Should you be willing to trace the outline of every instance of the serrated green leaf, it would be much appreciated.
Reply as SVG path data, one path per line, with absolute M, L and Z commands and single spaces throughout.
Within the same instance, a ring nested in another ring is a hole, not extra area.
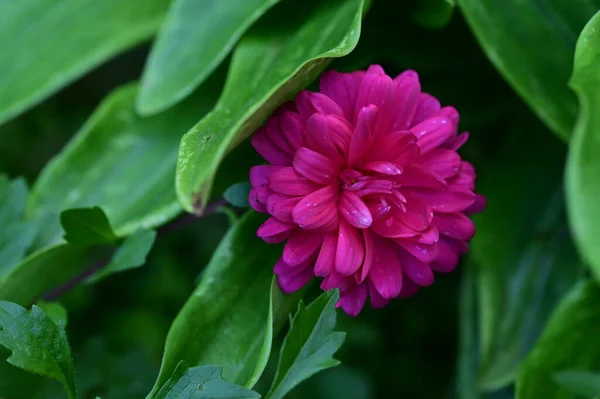
M 31 245 L 37 233 L 37 224 L 33 221 L 28 221 L 24 220 L 25 205 L 27 200 L 27 187 L 26 182 L 22 179 L 18 179 L 10 181 L 4 175 L 0 175 L 0 225 L 2 228 L 0 231 L 0 279 L 14 268 L 24 256 L 26 252 Z
M 146 257 L 151 249 L 156 237 L 156 232 L 152 230 L 139 230 L 132 235 L 126 238 L 114 255 L 106 267 L 93 275 L 85 282 L 90 283 L 94 283 L 103 279 L 112 274 L 142 266 L 146 261 Z
M 128 85 L 109 95 L 61 153 L 45 167 L 32 190 L 27 209 L 29 217 L 46 219 L 43 235 L 39 240 L 41 244 L 55 243 L 59 238 L 61 230 L 57 214 L 65 209 L 98 206 L 105 211 L 117 236 L 129 235 L 141 227 L 148 228 L 159 226 L 182 211 L 173 189 L 177 151 L 181 135 L 214 104 L 220 83 L 217 77 L 208 81 L 196 94 L 169 111 L 147 118 L 141 118 L 134 112 L 134 101 L 137 94 L 137 85 Z
M 564 371 L 561 371 L 554 374 L 554 379 L 557 384 L 571 392 L 591 399 L 600 393 L 600 373 L 580 370 L 568 370 Z
M 60 217 L 61 224 L 65 232 L 64 239 L 70 243 L 79 245 L 102 244 L 113 244 L 118 238 L 113 232 L 107 217 L 100 207 L 94 207 L 92 208 L 83 208 L 69 209 L 61 212 Z
M 510 0 L 458 0 L 458 4 L 481 45 L 489 58 L 509 82 L 547 126 L 566 142 L 570 136 L 577 112 L 576 98 L 567 86 L 572 67 L 572 61 L 576 40 L 580 31 L 588 20 L 600 7 L 600 0 L 544 0 L 532 1 Z
M 86 256 L 86 247 L 77 246 L 66 243 L 43 248 L 26 257 L 8 274 L 0 282 L 0 299 L 15 302 L 28 307 L 42 294 L 53 288 L 57 287 L 75 274 L 89 267 L 88 260 Z
M 74 367 L 64 325 L 56 324 L 38 307 L 34 305 L 30 311 L 14 303 L 0 300 L 0 344 L 12 352 L 7 361 L 13 365 L 33 373 L 49 377 L 59 381 L 64 387 L 69 398 L 75 399 L 76 393 Z
M 241 40 L 234 52 L 225 88 L 214 110 L 189 131 L 182 139 L 177 166 L 176 189 L 179 200 L 185 209 L 190 212 L 201 210 L 206 203 L 217 167 L 229 150 L 251 134 L 274 109 L 297 90 L 305 86 L 320 73 L 330 59 L 348 54 L 355 46 L 359 38 L 363 8 L 363 0 L 310 0 L 299 7 L 293 2 L 283 2 L 269 11 Z
M 280 0 L 175 0 L 163 27 L 160 32 L 150 54 L 142 79 L 141 87 L 137 102 L 137 107 L 141 114 L 152 114 L 166 109 L 191 93 L 217 66 L 224 58 L 247 28 L 267 10 Z
M 339 361 L 332 357 L 342 344 L 345 338 L 345 333 L 333 331 L 336 320 L 335 305 L 339 298 L 339 290 L 331 290 L 324 293 L 312 303 L 306 307 L 301 303 L 297 312 L 291 323 L 291 327 L 283 343 L 276 374 L 267 398 L 274 399 L 282 398 L 298 384 L 312 375 L 322 370 L 338 365 Z
M 66 327 L 68 322 L 68 315 L 67 311 L 60 303 L 56 302 L 51 302 L 39 301 L 35 304 L 56 324 Z
M 577 45 L 574 70 L 571 85 L 576 92 L 580 102 L 580 112 L 571 143 L 566 168 L 566 193 L 571 227 L 580 252 L 589 264 L 596 278 L 600 280 L 600 247 L 596 238 L 600 233 L 600 184 L 599 180 L 600 172 L 600 13 L 597 13 L 586 26 L 581 35 Z
M 283 300 L 276 286 L 272 286 L 273 266 L 281 255 L 281 247 L 266 244 L 256 237 L 256 230 L 264 220 L 263 216 L 253 212 L 249 212 L 238 221 L 223 239 L 203 273 L 200 283 L 174 321 L 168 334 L 161 369 L 153 391 L 148 398 L 152 398 L 170 377 L 181 360 L 192 366 L 216 364 L 223 367 L 223 377 L 236 384 L 250 388 L 256 383 L 267 363 L 270 351 L 274 317 L 279 318 L 293 302 L 293 296 L 288 296 Z
M 516 386 L 516 399 L 572 399 L 574 395 L 558 385 L 554 378 L 555 374 L 566 369 L 596 370 L 600 369 L 600 311 L 600 289 L 592 280 L 576 285 L 571 291 L 561 302 L 546 325 L 543 333 L 519 370 Z
M 148 39 L 158 28 L 170 4 L 170 0 L 145 0 L 137 1 L 105 0 L 101 1 L 89 0 L 29 0 L 25 1 L 0 1 L 0 46 L 4 60 L 11 60 L 0 64 L 0 85 L 2 92 L 0 99 L 0 123 L 24 111 L 109 58 Z
M 219 366 L 211 365 L 194 367 L 190 368 L 186 363 L 182 361 L 177 366 L 175 370 L 171 376 L 152 399 L 182 399 L 186 398 L 205 399 L 255 399 L 260 398 L 260 394 L 227 381 L 221 377 L 222 370 Z
M 242 183 L 237 183 L 231 186 L 226 189 L 223 195 L 225 200 L 235 207 L 245 208 L 249 207 L 249 192 L 251 187 L 249 182 L 240 182 Z

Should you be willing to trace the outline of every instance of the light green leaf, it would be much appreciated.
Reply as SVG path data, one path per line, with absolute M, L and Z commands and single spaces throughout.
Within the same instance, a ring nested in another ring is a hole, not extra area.
M 576 241 L 581 254 L 589 264 L 596 278 L 600 280 L 600 247 L 597 239 L 600 234 L 600 123 L 600 12 L 586 26 L 581 35 L 577 45 L 574 70 L 572 79 L 570 83 L 577 94 L 580 102 L 580 112 L 571 143 L 566 168 L 566 192 L 570 223 Z
M 227 188 L 223 195 L 225 200 L 234 206 L 242 208 L 246 208 L 250 206 L 248 201 L 250 188 L 251 188 L 249 182 L 240 182 L 242 183 L 237 183 Z
M 533 1 L 511 0 L 457 0 L 458 4 L 477 38 L 489 58 L 509 82 L 547 126 L 566 142 L 570 136 L 577 112 L 577 105 L 574 94 L 568 89 L 567 84 L 571 71 L 573 54 L 577 37 L 584 25 L 600 6 L 600 0 L 541 0 Z
M 54 323 L 58 325 L 62 325 L 66 328 L 68 321 L 68 315 L 67 311 L 60 303 L 56 302 L 52 302 L 38 301 L 37 305 Z
M 497 146 L 496 155 L 487 157 L 485 164 L 478 168 L 478 190 L 488 198 L 488 207 L 474 218 L 478 230 L 471 244 L 472 261 L 479 267 L 476 271 L 479 303 L 480 363 L 479 388 L 488 391 L 494 391 L 510 383 L 515 377 L 518 366 L 535 342 L 555 305 L 577 280 L 582 265 L 568 234 L 562 195 L 561 179 L 564 156 L 563 146 L 540 126 L 527 123 L 526 119 L 519 119 L 523 126 L 508 133 Z
M 267 10 L 280 0 L 175 0 L 150 54 L 142 79 L 141 87 L 137 102 L 137 107 L 141 114 L 151 114 L 162 111 L 189 95 L 221 62 L 247 28 Z
M 0 279 L 14 268 L 24 256 L 26 252 L 31 245 L 37 233 L 37 224 L 32 221 L 26 221 L 23 219 L 27 197 L 27 187 L 24 179 L 17 179 L 13 181 L 9 181 L 4 175 L 0 175 L 0 225 L 2 228 L 0 231 Z
M 600 369 L 600 311 L 600 289 L 592 280 L 577 285 L 561 302 L 549 320 L 542 335 L 526 359 L 519 371 L 516 387 L 516 399 L 572 399 L 573 395 L 559 386 L 554 379 L 555 374 L 566 369 L 596 370 Z
M 255 392 L 239 386 L 225 380 L 221 376 L 222 370 L 219 366 L 211 365 L 194 367 L 190 368 L 186 363 L 182 361 L 177 366 L 175 370 L 171 376 L 153 398 L 156 399 L 184 399 L 188 398 L 207 399 L 255 399 L 260 398 L 259 394 Z
M 571 392 L 582 396 L 586 398 L 592 398 L 599 394 L 600 394 L 600 373 L 587 371 L 575 370 L 569 370 L 565 371 L 561 371 L 554 374 L 554 379 L 557 384 Z
M 106 267 L 93 275 L 87 280 L 87 283 L 94 283 L 103 279 L 112 274 L 142 266 L 146 261 L 146 257 L 151 249 L 156 237 L 156 232 L 152 230 L 139 230 L 132 235 L 126 238 L 114 255 Z
M 223 377 L 236 384 L 250 388 L 256 383 L 266 365 L 270 353 L 274 316 L 276 321 L 289 305 L 289 297 L 284 301 L 276 286 L 272 286 L 273 266 L 281 255 L 281 248 L 264 243 L 256 237 L 256 231 L 265 217 L 254 212 L 249 212 L 237 222 L 223 239 L 203 273 L 200 283 L 174 321 L 168 334 L 161 369 L 154 388 L 149 398 L 153 397 L 169 378 L 181 360 L 192 366 L 216 364 L 223 367 Z
M 0 301 L 0 344 L 12 352 L 7 361 L 13 365 L 33 373 L 49 377 L 59 381 L 64 387 L 70 399 L 75 399 L 76 393 L 74 367 L 64 325 L 55 323 L 38 307 L 34 305 L 31 311 L 11 302 Z
M 338 365 L 339 361 L 332 357 L 342 344 L 345 338 L 345 333 L 333 331 L 336 320 L 336 314 L 335 305 L 339 298 L 339 291 L 335 289 L 324 293 L 312 303 L 305 308 L 301 302 L 298 311 L 291 322 L 291 326 L 283 344 L 275 377 L 267 398 L 276 399 L 282 398 L 298 384 L 312 375 L 322 370 Z
M 57 287 L 77 273 L 89 267 L 88 260 L 86 256 L 86 247 L 77 246 L 65 243 L 40 249 L 25 258 L 8 274 L 0 282 L 0 299 L 11 301 L 27 306 L 31 304 L 41 295 L 51 289 Z
M 113 244 L 118 238 L 113 232 L 109 222 L 104 212 L 97 206 L 92 208 L 85 208 L 69 209 L 61 212 L 60 217 L 61 224 L 65 232 L 64 239 L 72 244 L 84 245 L 97 244 Z
M 150 38 L 158 28 L 170 4 L 170 0 L 141 0 L 137 1 L 107 0 L 28 0 L 24 1 L 0 1 L 0 46 L 3 60 L 11 60 L 0 64 L 0 85 L 2 92 L 0 99 L 0 123 L 22 112 L 111 57 Z
M 182 140 L 177 164 L 176 187 L 178 199 L 188 212 L 201 211 L 210 192 L 212 181 L 218 166 L 227 152 L 249 136 L 278 105 L 314 79 L 323 69 L 330 59 L 348 54 L 355 46 L 359 38 L 364 0 L 310 0 L 299 7 L 293 2 L 284 2 L 270 10 L 241 40 L 234 52 L 225 88 L 214 110 L 189 131 Z
M 182 209 L 177 202 L 174 190 L 174 176 L 178 146 L 182 134 L 213 105 L 219 89 L 219 79 L 211 79 L 192 97 L 169 111 L 147 118 L 138 117 L 134 110 L 134 100 L 137 93 L 136 85 L 128 85 L 110 94 L 61 153 L 46 166 L 32 190 L 27 209 L 29 216 L 36 218 L 46 217 L 46 222 L 40 244 L 55 243 L 60 237 L 61 229 L 57 215 L 64 209 L 98 206 L 105 211 L 117 236 L 126 236 L 141 228 L 150 228 L 162 224 L 179 213 Z

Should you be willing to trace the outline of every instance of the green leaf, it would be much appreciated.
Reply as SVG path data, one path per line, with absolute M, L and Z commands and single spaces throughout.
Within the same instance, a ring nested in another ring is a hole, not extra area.
M 146 261 L 146 257 L 151 249 L 156 237 L 156 232 L 152 230 L 140 230 L 128 237 L 127 237 L 111 259 L 107 266 L 100 271 L 91 276 L 86 283 L 94 283 L 103 279 L 112 274 L 142 266 Z
M 30 221 L 23 220 L 27 196 L 27 185 L 23 179 L 17 179 L 13 181 L 9 181 L 5 176 L 0 175 L 0 225 L 2 228 L 0 231 L 0 279 L 14 268 L 24 256 L 26 252 L 31 245 L 37 233 L 37 223 Z
M 60 323 L 56 324 L 38 307 L 34 305 L 31 312 L 16 304 L 5 301 L 0 301 L 0 344 L 10 350 L 13 354 L 6 360 L 11 364 L 30 372 L 52 378 L 60 382 L 64 387 L 69 398 L 75 399 L 76 395 L 75 379 L 73 361 L 64 326 Z
M 474 218 L 478 231 L 471 244 L 471 256 L 478 269 L 479 320 L 481 365 L 479 379 L 480 389 L 492 391 L 511 383 L 519 365 L 535 342 L 554 306 L 578 279 L 580 270 L 580 261 L 568 234 L 561 183 L 564 150 L 562 145 L 537 124 L 528 124 L 526 119 L 518 119 L 522 126 L 508 133 L 496 147 L 497 155 L 488 157 L 478 170 L 478 190 L 490 200 L 486 210 Z
M 64 239 L 70 243 L 79 245 L 102 244 L 113 244 L 118 238 L 113 232 L 108 219 L 102 209 L 96 207 L 91 208 L 85 208 L 69 209 L 61 212 L 60 217 L 61 224 L 65 232 Z
M 221 376 L 222 370 L 220 367 L 213 365 L 202 366 L 189 368 L 190 367 L 183 361 L 179 363 L 171 376 L 153 398 L 156 399 L 174 399 L 195 398 L 199 399 L 203 398 L 210 399 L 249 399 L 260 398 L 259 394 L 255 392 L 239 386 L 225 380 Z
M 61 153 L 45 167 L 32 190 L 27 210 L 30 217 L 47 219 L 40 243 L 45 244 L 56 242 L 60 237 L 61 229 L 57 215 L 64 209 L 98 206 L 105 211 L 117 236 L 129 235 L 141 227 L 149 228 L 162 224 L 179 213 L 182 209 L 177 202 L 173 187 L 178 145 L 182 134 L 213 105 L 219 89 L 219 79 L 211 79 L 194 96 L 169 111 L 147 118 L 138 117 L 134 110 L 134 102 L 137 92 L 136 85 L 128 85 L 109 95 Z
M 181 360 L 192 366 L 215 364 L 223 367 L 223 377 L 236 384 L 251 388 L 259 378 L 267 362 L 270 353 L 273 324 L 287 308 L 276 286 L 271 286 L 273 277 L 273 266 L 281 255 L 281 248 L 264 243 L 256 237 L 256 231 L 265 217 L 254 212 L 249 212 L 237 222 L 223 239 L 203 273 L 200 283 L 174 321 L 167 337 L 161 369 L 154 388 L 149 398 L 153 397 L 169 378 Z
M 166 109 L 191 93 L 219 64 L 250 25 L 279 0 L 203 0 L 175 0 L 163 27 L 160 32 L 150 54 L 143 76 L 140 92 L 137 101 L 137 107 L 141 114 L 152 114 Z
M 577 45 L 573 77 L 570 83 L 577 94 L 580 102 L 580 112 L 571 142 L 566 169 L 566 191 L 570 223 L 576 241 L 581 254 L 589 263 L 596 278 L 600 280 L 600 248 L 596 239 L 600 233 L 600 183 L 598 179 L 600 175 L 600 20 L 600 12 L 585 26 Z
M 310 0 L 299 7 L 293 2 L 284 2 L 270 10 L 242 39 L 235 49 L 224 90 L 214 110 L 189 131 L 182 139 L 177 165 L 176 188 L 179 201 L 188 212 L 200 211 L 205 205 L 217 167 L 229 150 L 251 134 L 278 105 L 314 79 L 323 69 L 330 59 L 348 54 L 356 45 L 360 34 L 363 0 Z
M 454 12 L 455 4 L 454 0 L 421 0 L 417 3 L 416 8 L 413 12 L 412 17 L 417 23 L 427 28 L 434 29 L 440 29 L 447 25 L 450 21 Z
M 11 301 L 28 306 L 32 303 L 42 294 L 60 285 L 77 273 L 89 266 L 86 254 L 87 248 L 66 243 L 43 248 L 33 253 L 24 259 L 8 274 L 0 282 L 0 299 Z
M 101 63 L 117 54 L 150 38 L 158 28 L 170 4 L 170 0 L 145 0 L 137 1 L 105 0 L 101 1 L 89 0 L 29 0 L 25 1 L 0 1 L 0 44 L 3 59 L 11 61 L 0 63 L 0 85 L 2 92 L 0 99 L 0 123 L 24 111 Z
M 596 370 L 600 369 L 600 311 L 600 289 L 592 280 L 577 285 L 561 302 L 549 320 L 542 335 L 520 369 L 516 385 L 517 399 L 572 399 L 573 395 L 559 386 L 553 377 L 556 373 L 567 369 Z
M 542 0 L 532 1 L 510 0 L 458 0 L 459 5 L 474 33 L 489 58 L 519 94 L 552 131 L 566 141 L 571 134 L 577 111 L 577 105 L 574 94 L 566 87 L 572 68 L 571 62 L 578 34 L 588 20 L 597 10 L 600 5 L 600 0 Z
M 62 325 L 66 327 L 68 322 L 68 315 L 67 311 L 60 303 L 56 302 L 52 302 L 38 301 L 37 305 L 54 323 L 58 325 Z
M 573 370 L 569 370 L 558 372 L 554 375 L 554 379 L 557 384 L 571 392 L 588 398 L 592 398 L 599 394 L 600 394 L 600 373 L 587 371 Z
M 312 375 L 322 370 L 338 365 L 339 361 L 332 357 L 342 344 L 345 338 L 345 333 L 333 331 L 336 320 L 336 314 L 335 305 L 339 298 L 339 290 L 331 290 L 324 293 L 312 303 L 305 308 L 301 302 L 298 311 L 291 322 L 291 326 L 283 344 L 274 381 L 267 397 L 277 399 L 282 398 L 298 384 Z
M 250 206 L 248 201 L 250 188 L 251 188 L 249 182 L 240 182 L 242 183 L 237 183 L 227 188 L 223 195 L 226 201 L 230 203 L 231 205 L 242 208 L 246 208 Z

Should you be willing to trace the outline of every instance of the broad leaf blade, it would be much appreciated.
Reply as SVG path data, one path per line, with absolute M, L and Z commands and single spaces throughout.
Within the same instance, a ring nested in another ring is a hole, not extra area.
M 248 196 L 249 198 L 250 184 L 247 182 L 240 182 L 242 183 L 237 183 L 231 186 L 226 189 L 223 195 L 224 199 L 232 205 L 236 207 L 245 208 L 249 207 Z
M 0 174 L 0 225 L 2 228 L 0 231 L 0 279 L 14 268 L 24 256 L 27 250 L 31 245 L 37 233 L 37 226 L 35 222 L 24 220 L 25 205 L 27 200 L 27 187 L 25 181 L 21 179 L 10 181 L 4 176 Z
M 336 289 L 324 293 L 306 308 L 301 304 L 291 324 L 290 330 L 284 341 L 275 378 L 273 384 L 267 397 L 273 399 L 282 398 L 298 384 L 312 375 L 322 370 L 338 365 L 339 361 L 332 357 L 342 344 L 345 338 L 345 333 L 333 331 L 336 319 L 335 305 L 339 298 L 339 293 Z
M 555 382 L 560 386 L 575 394 L 581 395 L 586 398 L 592 398 L 600 394 L 600 373 L 587 371 L 571 370 L 558 372 L 554 376 Z
M 72 244 L 84 245 L 97 244 L 113 244 L 118 238 L 113 232 L 108 219 L 102 209 L 95 207 L 93 208 L 85 208 L 69 209 L 61 212 L 60 217 L 61 224 L 65 232 L 64 239 Z
M 153 47 L 145 69 L 137 102 L 138 110 L 143 114 L 152 114 L 166 109 L 191 93 L 221 62 L 247 28 L 267 10 L 280 0 L 175 0 L 171 8 L 167 19 Z
M 107 266 L 87 280 L 87 283 L 94 283 L 103 279 L 112 274 L 142 266 L 146 261 L 147 255 L 151 249 L 156 237 L 156 232 L 152 230 L 140 230 L 125 239 L 121 245 L 117 250 Z
M 355 46 L 359 38 L 363 6 L 363 0 L 326 0 L 305 2 L 299 7 L 293 3 L 283 3 L 271 10 L 241 40 L 234 52 L 225 88 L 216 108 L 188 132 L 182 140 L 177 164 L 176 187 L 178 197 L 185 210 L 190 212 L 202 210 L 205 205 L 216 169 L 228 150 L 250 135 L 275 108 L 297 90 L 303 87 L 321 72 L 328 60 L 348 54 Z
M 577 285 L 564 299 L 557 308 L 548 322 L 542 335 L 520 369 L 516 384 L 517 399 L 570 399 L 574 396 L 568 391 L 560 387 L 554 378 L 555 374 L 566 369 L 596 370 L 600 369 L 600 311 L 600 289 L 592 280 Z
M 74 367 L 64 325 L 55 323 L 38 307 L 34 305 L 30 312 L 16 304 L 5 301 L 0 301 L 0 344 L 13 352 L 7 361 L 13 365 L 28 371 L 55 379 L 61 383 L 67 392 L 69 398 L 75 399 L 76 393 Z
M 40 242 L 44 244 L 56 242 L 60 236 L 58 213 L 65 209 L 98 206 L 105 211 L 117 236 L 124 236 L 132 233 L 141 227 L 153 227 L 164 223 L 181 211 L 173 189 L 177 151 L 181 135 L 206 111 L 214 104 L 219 85 L 218 80 L 211 79 L 198 94 L 169 111 L 147 118 L 141 118 L 134 112 L 134 102 L 137 92 L 136 85 L 126 86 L 109 95 L 62 152 L 46 166 L 33 188 L 28 205 L 28 214 L 33 217 L 45 217 L 47 221 Z
M 151 397 L 168 379 L 181 360 L 192 366 L 215 364 L 222 366 L 224 379 L 249 388 L 256 382 L 267 362 L 271 343 L 273 314 L 279 314 L 283 305 L 278 297 L 272 298 L 276 303 L 270 304 L 270 290 L 274 264 L 281 255 L 281 249 L 277 246 L 269 245 L 256 238 L 256 230 L 265 218 L 254 212 L 249 212 L 236 223 L 222 241 L 202 275 L 202 280 L 174 321 L 168 334 L 161 369 Z
M 469 24 L 487 55 L 508 81 L 549 128 L 565 141 L 570 137 L 577 111 L 577 104 L 573 94 L 566 85 L 571 72 L 573 54 L 577 37 L 586 22 L 597 10 L 600 5 L 599 0 L 547 0 L 531 1 L 509 0 L 457 0 L 459 5 Z
M 171 376 L 152 399 L 172 399 L 195 398 L 200 399 L 204 398 L 209 399 L 256 399 L 260 398 L 260 394 L 232 383 L 225 380 L 221 377 L 222 370 L 220 367 L 213 365 L 202 366 L 190 368 L 184 361 L 180 362 Z
M 576 51 L 574 72 L 571 85 L 577 93 L 580 103 L 580 114 L 575 128 L 567 162 L 566 175 L 566 191 L 570 223 L 579 249 L 582 255 L 589 263 L 596 278 L 600 280 L 600 247 L 597 239 L 600 234 L 600 182 L 598 178 L 600 174 L 600 36 L 600 12 L 588 24 L 583 31 L 579 40 Z
M 171 0 L 136 0 L 132 1 L 112 0 L 29 0 L 25 1 L 0 1 L 0 46 L 4 60 L 11 60 L 0 64 L 0 85 L 2 92 L 0 99 L 0 123 L 22 112 L 107 59 L 149 38 L 158 28 Z

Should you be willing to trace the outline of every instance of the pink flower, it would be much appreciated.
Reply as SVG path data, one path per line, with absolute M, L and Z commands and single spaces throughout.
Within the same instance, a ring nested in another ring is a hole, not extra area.
M 340 288 L 341 297 L 337 305 L 353 317 L 360 312 L 369 296 L 372 308 L 383 307 L 390 299 L 415 294 L 419 287 L 433 284 L 435 272 L 450 272 L 455 268 L 475 232 L 474 224 L 466 215 L 482 210 L 486 199 L 474 193 L 475 172 L 472 165 L 462 160 L 457 151 L 467 140 L 468 133 L 457 134 L 459 114 L 453 107 L 442 107 L 436 98 L 421 91 L 418 75 L 413 71 L 405 71 L 394 79 L 386 75 L 380 66 L 374 65 L 367 70 L 350 73 L 326 72 L 320 80 L 320 93 L 301 91 L 293 102 L 284 104 L 252 137 L 253 147 L 271 164 L 252 167 L 250 173 L 250 203 L 255 210 L 272 215 L 258 230 L 257 235 L 270 244 L 286 242 L 282 256 L 274 268 L 281 289 L 288 293 L 299 289 L 315 276 L 323 278 L 321 289 Z

